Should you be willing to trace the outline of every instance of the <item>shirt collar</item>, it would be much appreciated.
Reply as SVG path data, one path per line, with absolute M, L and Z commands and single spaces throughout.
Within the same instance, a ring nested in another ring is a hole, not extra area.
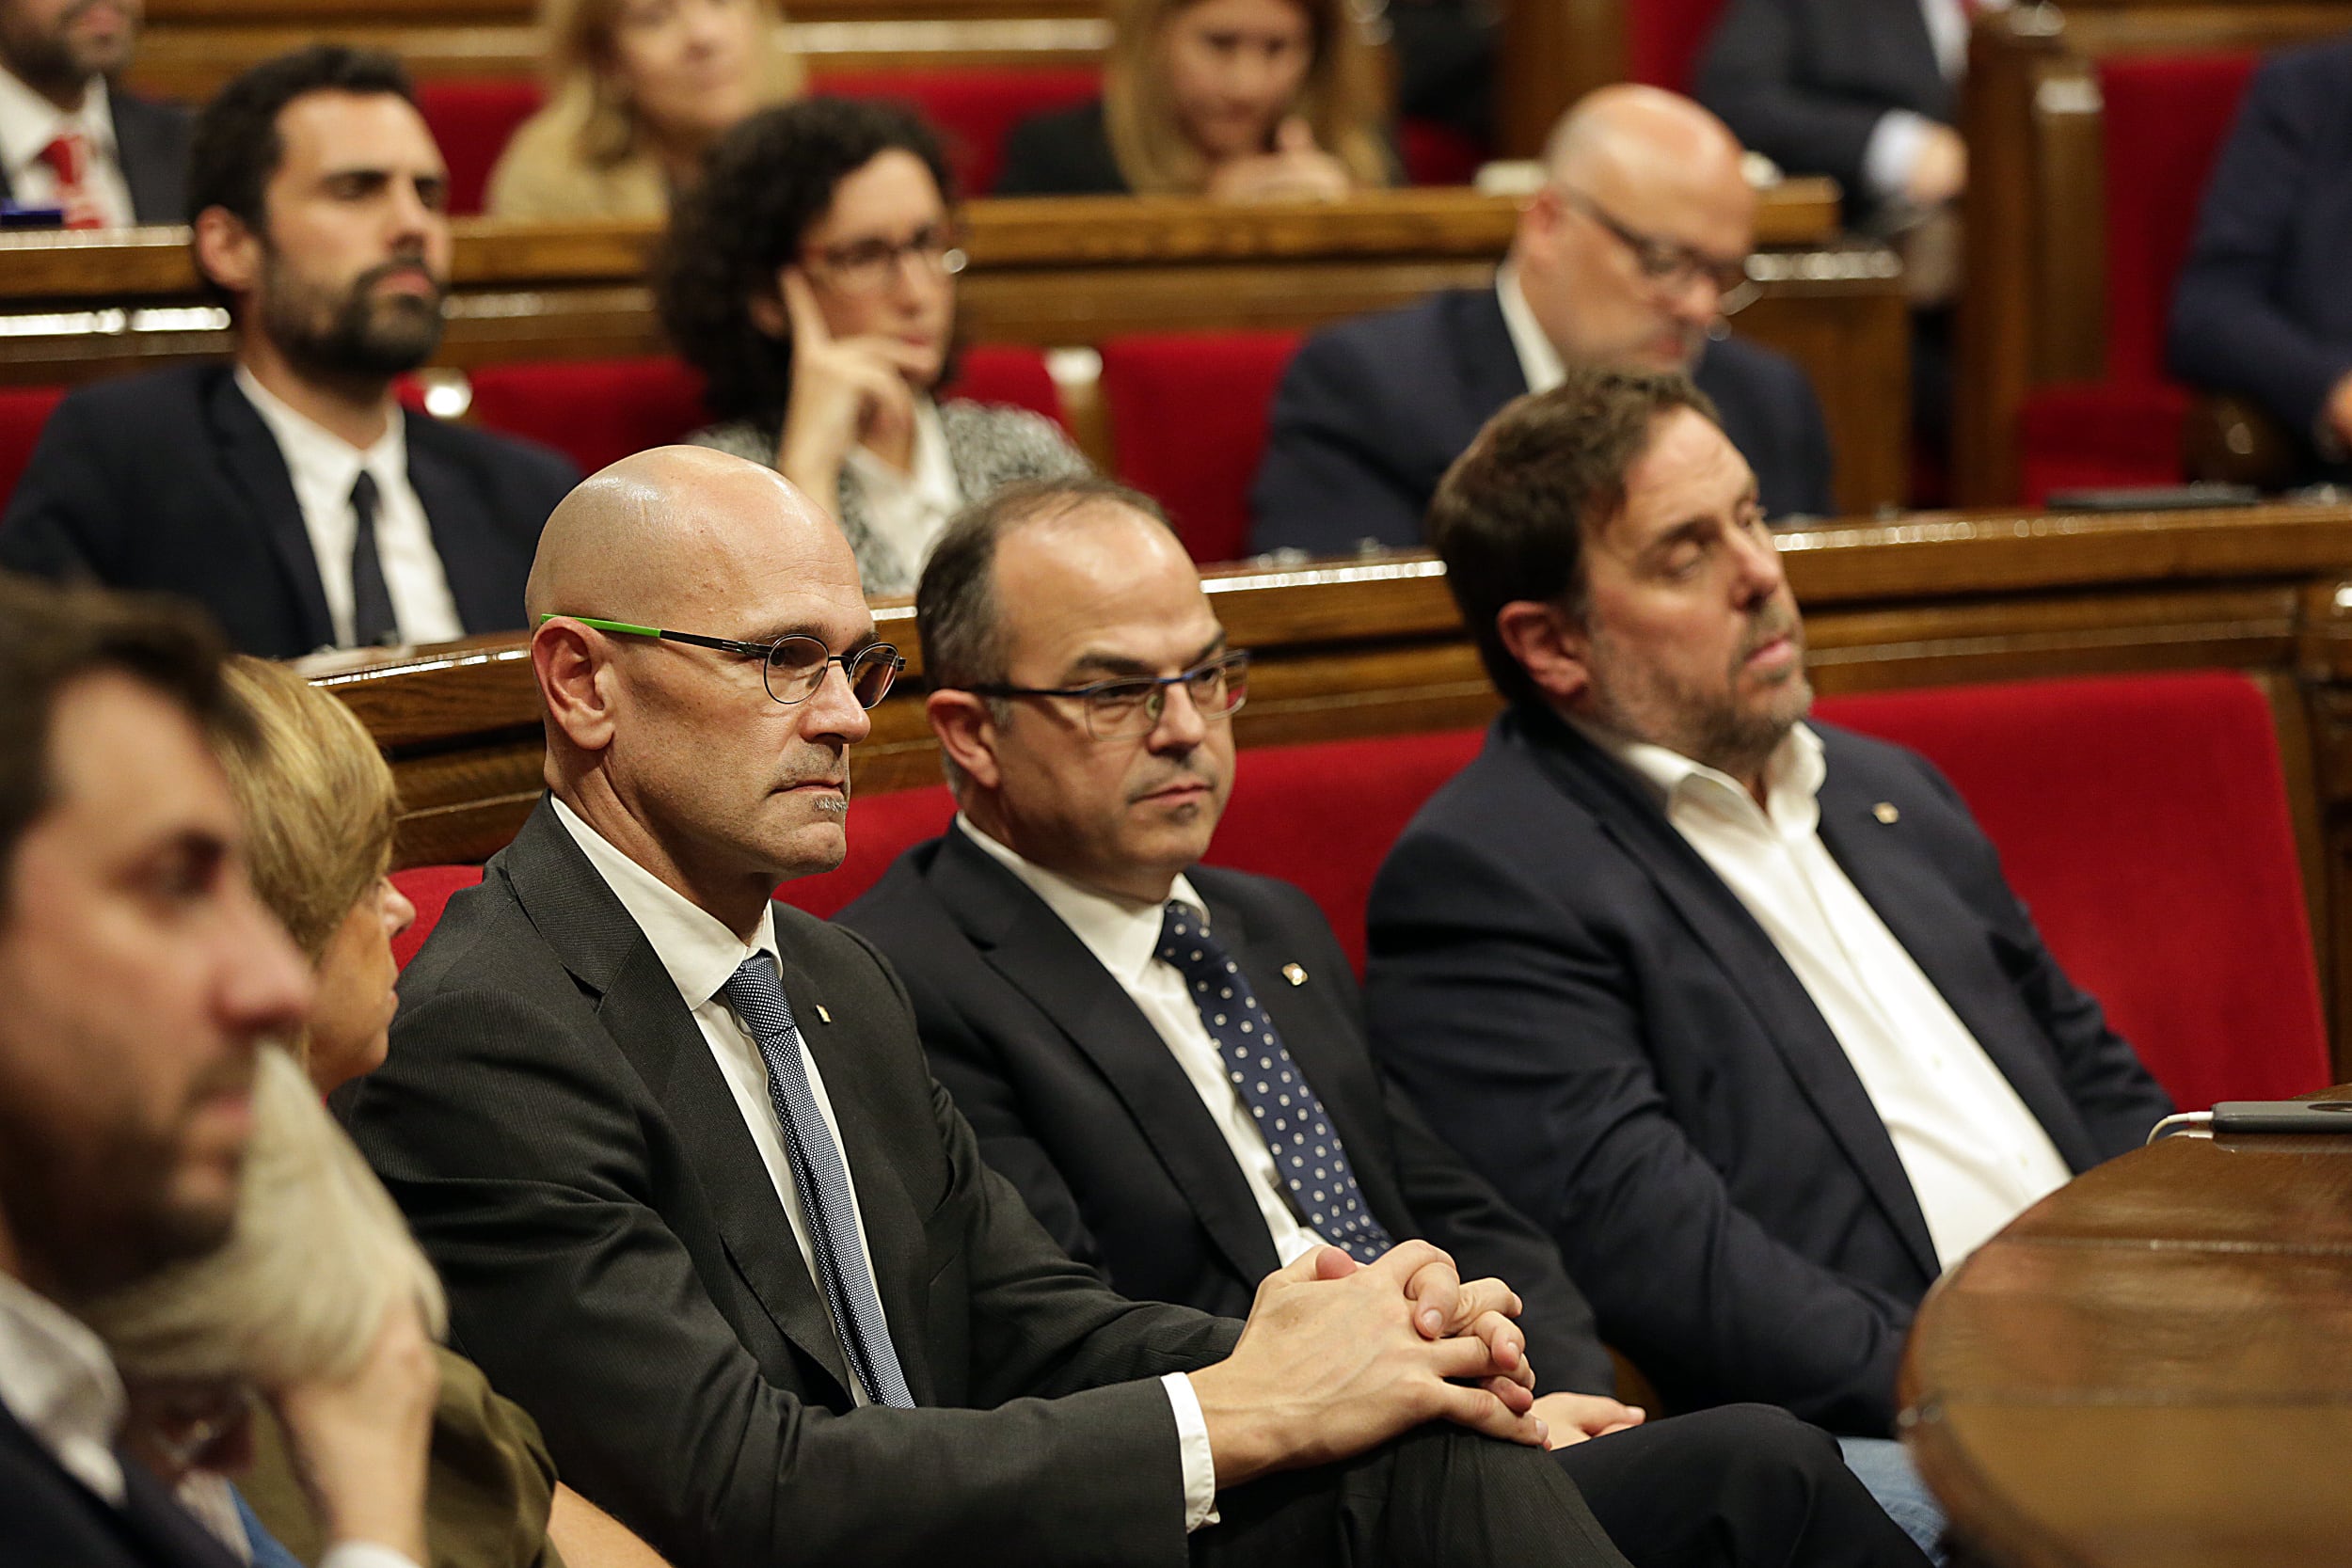
M 1561 355 L 1545 333 L 1519 286 L 1515 263 L 1507 259 L 1498 269 L 1496 289 L 1506 329 L 1530 393 L 1547 392 L 1565 381 L 1565 368 Z
M 121 1504 L 125 1483 L 112 1448 L 124 1418 L 126 1401 L 121 1380 L 99 1337 L 71 1314 L 10 1275 L 0 1272 L 0 1403 L 68 1469 L 110 1503 Z
M 106 86 L 102 76 L 91 78 L 80 110 L 68 115 L 10 72 L 0 68 L 0 150 L 4 150 L 11 174 L 29 168 L 37 161 L 41 149 L 61 133 L 79 131 L 90 144 L 93 151 L 113 155 L 117 145 Z
M 1661 806 L 1670 812 L 1678 800 L 1708 800 L 1720 805 L 1737 802 L 1754 811 L 1754 800 L 1744 786 L 1725 773 L 1657 744 L 1631 737 L 1581 716 L 1563 716 L 1574 729 L 1629 770 Z M 1764 772 L 1768 817 L 1779 830 L 1810 832 L 1819 822 L 1818 792 L 1826 775 L 1823 748 L 1818 735 L 1804 723 L 1794 724 L 1768 758 Z
M 405 412 L 395 401 L 384 435 L 369 447 L 360 450 L 309 419 L 266 389 L 242 363 L 234 371 L 234 380 L 272 433 L 299 488 L 306 479 L 318 481 L 321 487 L 337 494 L 348 493 L 362 469 L 375 476 L 379 488 L 405 472 Z
M 586 823 L 560 799 L 550 799 L 556 816 L 647 939 L 690 1009 L 699 1008 L 715 997 L 747 958 L 764 951 L 782 967 L 771 906 L 764 907 L 755 939 L 747 944 L 723 924 L 639 864 Z
M 1033 863 L 976 827 L 969 817 L 959 811 L 954 825 L 980 849 L 1007 868 L 1041 897 L 1122 987 L 1131 990 L 1140 985 L 1157 958 L 1165 903 L 1143 904 L 1097 892 Z M 1210 919 L 1205 905 L 1184 876 L 1177 876 L 1168 897 L 1186 905 L 1207 930 Z

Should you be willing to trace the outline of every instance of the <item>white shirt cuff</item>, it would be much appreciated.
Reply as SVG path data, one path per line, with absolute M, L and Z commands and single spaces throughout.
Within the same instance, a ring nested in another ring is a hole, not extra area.
M 1216 1505 L 1215 1464 L 1204 1416 L 1187 1376 L 1182 1372 L 1164 1375 L 1162 1382 L 1168 1397 L 1177 1431 L 1184 1484 L 1184 1526 L 1187 1534 L 1221 1520 Z M 320 1568 L 360 1568 L 360 1564 L 322 1564 Z
M 1867 143 L 1863 162 L 1864 181 L 1873 198 L 1883 199 L 1901 196 L 1908 187 L 1910 177 L 1932 121 L 1910 110 L 1895 109 L 1883 113 L 1875 123 Z
M 420 1568 L 404 1554 L 385 1545 L 363 1541 L 339 1543 L 329 1547 L 320 1559 L 318 1568 Z

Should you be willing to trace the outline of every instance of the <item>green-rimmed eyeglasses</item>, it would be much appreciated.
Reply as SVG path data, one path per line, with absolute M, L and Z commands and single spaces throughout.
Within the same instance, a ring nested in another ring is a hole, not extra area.
M 787 634 L 767 642 L 723 639 L 594 617 L 563 616 L 607 633 L 658 639 L 728 652 L 761 660 L 763 684 L 770 697 L 781 705 L 797 705 L 813 695 L 822 682 L 829 665 L 840 664 L 854 699 L 865 708 L 873 709 L 886 695 L 906 661 L 891 644 L 876 642 L 850 654 L 832 655 L 820 640 L 807 635 Z M 541 615 L 542 622 L 558 617 L 558 611 Z
M 1235 650 L 1170 676 L 1113 679 L 1074 688 L 1044 689 L 994 684 L 963 688 L 977 695 L 998 698 L 1068 699 L 1079 703 L 1088 732 L 1096 739 L 1128 738 L 1151 733 L 1163 719 L 1168 688 L 1182 685 L 1203 721 L 1213 722 L 1229 719 L 1246 702 L 1248 652 Z

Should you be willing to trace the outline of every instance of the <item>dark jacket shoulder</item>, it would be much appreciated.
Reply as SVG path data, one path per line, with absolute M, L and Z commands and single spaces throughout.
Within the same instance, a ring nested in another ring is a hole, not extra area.
M 1111 150 L 1101 99 L 1071 108 L 1034 116 L 1018 123 L 1008 135 L 1001 172 L 991 194 L 996 196 L 1042 196 L 1127 193 L 1129 185 Z

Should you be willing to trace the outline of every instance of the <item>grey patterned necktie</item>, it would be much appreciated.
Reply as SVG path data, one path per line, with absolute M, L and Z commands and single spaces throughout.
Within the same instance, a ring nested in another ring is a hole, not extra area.
M 362 468 L 352 488 L 351 502 L 356 523 L 351 563 L 353 644 L 363 648 L 399 641 L 399 626 L 378 550 L 375 527 L 379 498 L 378 488 L 371 474 Z
M 785 1139 L 817 1275 L 848 1365 L 870 1404 L 914 1407 L 875 1289 L 857 1226 L 847 1165 L 822 1117 L 802 1059 L 802 1043 L 773 960 L 762 952 L 746 958 L 722 989 L 722 993 L 755 1038 L 767 1069 L 770 1097 Z
M 1286 1049 L 1246 976 L 1209 934 L 1196 912 L 1179 900 L 1168 901 L 1157 956 L 1184 975 L 1193 1001 L 1228 1068 L 1228 1076 L 1266 1142 L 1301 1218 L 1314 1232 L 1365 1264 L 1375 1261 L 1394 1243 L 1364 1202 L 1343 1144 L 1321 1101 Z

